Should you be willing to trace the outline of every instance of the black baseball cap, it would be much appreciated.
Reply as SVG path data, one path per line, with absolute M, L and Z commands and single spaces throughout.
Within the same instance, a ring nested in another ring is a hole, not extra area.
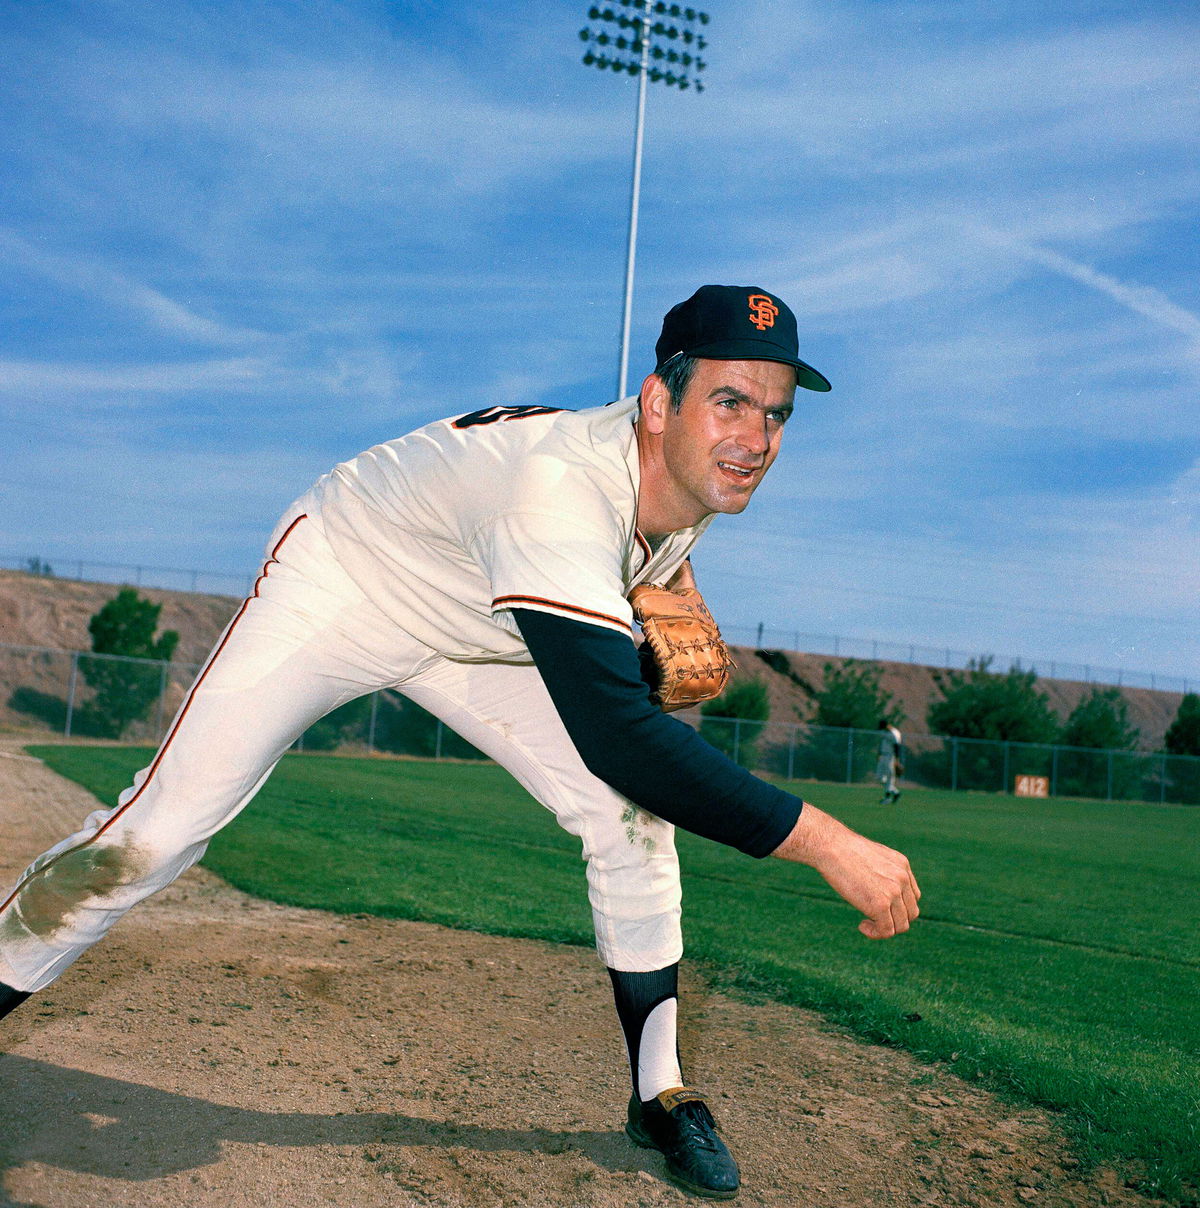
M 723 360 L 767 360 L 790 364 L 796 369 L 798 386 L 823 393 L 832 389 L 829 381 L 818 371 L 798 358 L 797 324 L 794 314 L 780 298 L 758 287 L 744 286 L 703 285 L 689 299 L 673 307 L 664 318 L 662 333 L 656 345 L 656 373 L 670 360 L 681 353 L 700 358 Z

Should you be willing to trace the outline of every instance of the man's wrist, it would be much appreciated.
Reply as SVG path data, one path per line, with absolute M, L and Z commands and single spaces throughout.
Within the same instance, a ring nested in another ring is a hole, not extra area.
M 780 858 L 816 867 L 829 842 L 829 831 L 837 822 L 829 815 L 805 800 L 797 821 L 789 835 L 772 854 Z

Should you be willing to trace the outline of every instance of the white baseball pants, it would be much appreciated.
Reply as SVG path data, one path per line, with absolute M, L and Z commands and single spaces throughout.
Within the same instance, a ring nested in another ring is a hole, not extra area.
M 114 809 L 92 812 L 79 831 L 36 859 L 0 908 L 0 980 L 19 990 L 35 991 L 49 984 L 136 903 L 168 884 L 203 856 L 208 840 L 248 804 L 280 758 L 308 726 L 333 709 L 361 695 L 383 688 L 397 688 L 503 766 L 582 843 L 599 956 L 613 969 L 632 972 L 658 970 L 681 958 L 679 874 L 671 825 L 638 811 L 632 827 L 627 821 L 630 802 L 588 772 L 568 737 L 535 667 L 455 662 L 419 643 L 372 605 L 339 566 L 315 516 L 305 515 L 303 499 L 278 525 L 256 587 L 226 629 L 182 705 L 150 767 L 139 772 Z

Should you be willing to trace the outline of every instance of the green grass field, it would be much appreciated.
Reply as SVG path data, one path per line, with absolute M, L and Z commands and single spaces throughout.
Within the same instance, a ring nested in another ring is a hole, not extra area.
M 867 834 L 908 853 L 923 889 L 922 918 L 910 934 L 890 942 L 869 943 L 856 930 L 857 917 L 810 870 L 770 860 L 758 862 L 683 833 L 678 837 L 685 882 L 687 955 L 703 961 L 722 984 L 816 1009 L 871 1039 L 949 1063 L 962 1076 L 1061 1111 L 1083 1161 L 1114 1160 L 1140 1177 L 1143 1188 L 1189 1202 L 1200 1185 L 1200 814 L 1198 808 L 1030 799 L 936 791 L 907 791 L 899 807 L 880 807 L 874 788 L 794 784 L 793 789 Z M 577 845 L 501 769 L 489 766 L 294 755 L 284 760 L 251 808 L 214 840 L 205 863 L 242 890 L 290 904 L 424 920 L 495 933 L 589 945 L 590 924 Z M 151 753 L 127 748 L 32 747 L 51 766 L 112 802 Z

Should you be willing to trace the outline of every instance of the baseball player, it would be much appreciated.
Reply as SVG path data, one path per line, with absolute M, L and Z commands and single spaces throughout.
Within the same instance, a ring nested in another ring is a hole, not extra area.
M 894 725 L 882 719 L 879 724 L 881 735 L 876 775 L 880 781 L 884 791 L 881 804 L 896 803 L 901 794 L 897 786 L 897 777 L 902 771 L 902 736 L 900 730 Z
M 548 406 L 485 406 L 376 446 L 331 471 L 289 509 L 270 538 L 262 574 L 202 668 L 153 760 L 111 810 L 95 811 L 78 832 L 36 859 L 0 907 L 0 1014 L 49 984 L 136 903 L 169 883 L 201 857 L 211 836 L 249 802 L 281 756 L 318 717 L 360 695 L 388 687 L 406 694 L 511 772 L 581 842 L 599 955 L 609 969 L 633 1080 L 626 1130 L 636 1145 L 662 1150 L 669 1177 L 697 1194 L 727 1199 L 737 1193 L 739 1174 L 700 1092 L 686 1085 L 676 1046 L 677 970 L 681 952 L 679 871 L 672 836 L 677 825 L 760 858 L 771 855 L 812 866 L 863 916 L 858 929 L 872 939 L 903 933 L 917 914 L 918 889 L 906 859 L 735 765 L 655 704 L 642 678 L 628 596 L 637 584 L 692 585 L 688 555 L 715 513 L 741 513 L 776 456 L 797 388 L 828 390 L 826 378 L 798 358 L 795 318 L 782 300 L 760 288 L 709 285 L 667 313 L 655 364 L 637 396 L 577 413 Z

